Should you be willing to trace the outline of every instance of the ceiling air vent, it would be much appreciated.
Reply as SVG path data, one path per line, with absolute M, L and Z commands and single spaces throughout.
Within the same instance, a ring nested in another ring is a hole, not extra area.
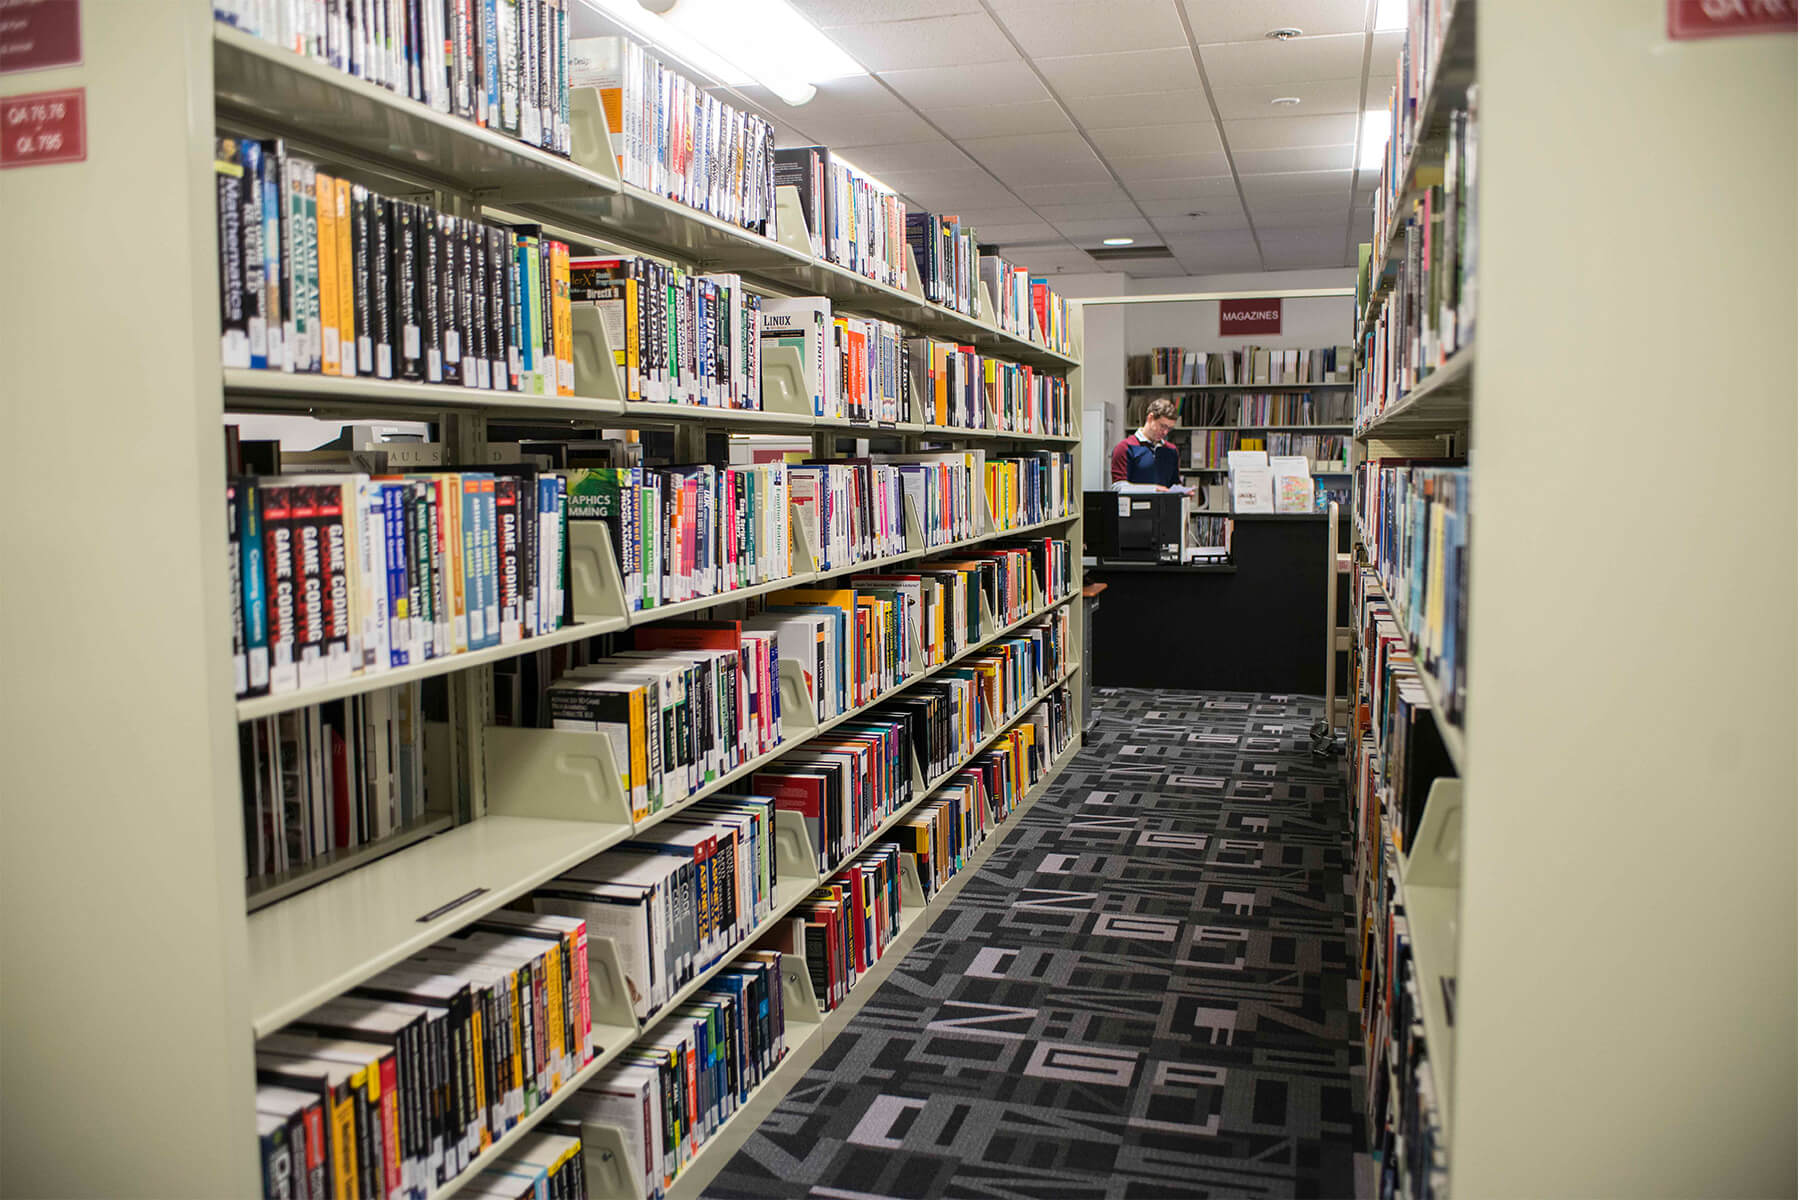
M 1154 244 L 1144 244 L 1121 247 L 1104 247 L 1086 248 L 1084 252 L 1095 261 L 1102 262 L 1163 259 L 1170 259 L 1174 257 L 1166 245 Z

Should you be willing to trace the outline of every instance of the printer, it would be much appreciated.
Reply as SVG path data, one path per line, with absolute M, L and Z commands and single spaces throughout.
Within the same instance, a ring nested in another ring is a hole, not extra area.
M 1180 563 L 1184 541 L 1184 508 L 1188 498 L 1178 493 L 1101 491 L 1084 493 L 1084 553 L 1099 561 Z

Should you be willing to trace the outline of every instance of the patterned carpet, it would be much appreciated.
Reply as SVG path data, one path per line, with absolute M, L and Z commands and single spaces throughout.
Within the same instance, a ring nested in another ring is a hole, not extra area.
M 1344 888 L 1347 860 L 1341 765 L 1318 766 L 1307 752 L 1307 729 L 1323 708 L 1318 698 L 1119 689 L 1094 691 L 1098 722 L 1087 746 L 919 942 L 880 991 L 710 1185 L 707 1197 L 926 1198 L 1193 1200 L 1204 1197 L 1352 1197 L 1362 1148 L 1361 1063 L 1348 1006 L 1354 958 Z

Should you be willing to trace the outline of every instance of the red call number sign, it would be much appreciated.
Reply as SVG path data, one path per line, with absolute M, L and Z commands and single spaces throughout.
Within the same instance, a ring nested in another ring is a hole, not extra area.
M 0 98 L 0 168 L 8 168 L 84 161 L 86 156 L 85 137 L 85 89 L 76 89 Z

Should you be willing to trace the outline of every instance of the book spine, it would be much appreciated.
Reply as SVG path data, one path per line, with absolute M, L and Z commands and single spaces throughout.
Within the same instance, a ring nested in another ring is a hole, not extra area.
M 335 245 L 333 253 L 336 274 L 335 289 L 337 300 L 336 324 L 338 329 L 340 373 L 345 376 L 357 375 L 357 339 L 355 273 L 350 185 L 347 180 L 339 178 L 331 180 L 331 194 L 322 198 L 334 208 L 333 224 Z
M 399 332 L 399 349 L 398 377 L 405 380 L 418 381 L 424 378 L 421 290 L 421 249 L 419 238 L 417 206 L 407 201 L 392 201 L 396 258 L 391 288 L 394 300 L 392 319 Z
M 241 603 L 244 613 L 247 681 L 244 696 L 264 695 L 269 689 L 269 613 L 261 485 L 252 477 L 242 477 L 236 481 L 237 530 L 241 551 L 240 579 L 243 592 Z
M 448 214 L 433 213 L 430 226 L 434 278 L 433 282 L 436 311 L 435 341 L 438 373 L 432 382 L 460 383 L 462 376 L 461 325 L 459 321 L 460 275 L 457 259 L 456 218 Z
M 236 141 L 219 138 L 215 145 L 214 169 L 219 276 L 222 365 L 227 368 L 249 368 L 252 364 L 246 294 L 245 250 L 243 229 L 246 191 L 243 166 L 239 161 Z
M 234 696 L 241 698 L 249 692 L 247 651 L 248 635 L 246 619 L 244 584 L 244 535 L 242 484 L 236 480 L 227 480 L 226 507 L 228 538 L 228 558 L 232 615 Z
M 354 331 L 356 364 L 355 373 L 366 376 L 375 375 L 374 334 L 374 300 L 375 281 L 371 263 L 371 197 L 367 188 L 357 185 L 350 189 L 349 208 L 351 292 L 353 296 L 353 308 L 350 323 Z
M 316 521 L 319 532 L 319 552 L 321 556 L 322 646 L 327 678 L 334 681 L 349 677 L 353 670 L 351 654 L 352 624 L 350 585 L 351 575 L 341 488 L 336 485 L 320 485 L 314 488 Z
M 318 513 L 317 487 L 297 484 L 291 490 L 290 514 L 293 528 L 291 550 L 297 594 L 295 636 L 295 654 L 302 688 L 325 682 L 325 627 L 326 611 L 324 561 L 321 545 L 322 528 Z
M 523 636 L 523 607 L 521 577 L 521 548 L 519 480 L 512 477 L 499 477 L 494 482 L 498 563 L 497 577 L 498 597 L 499 639 L 501 644 L 512 644 Z
M 466 220 L 463 224 L 464 251 L 469 263 L 468 272 L 470 285 L 469 326 L 466 342 L 465 385 L 491 391 L 493 385 L 489 339 L 491 326 L 489 313 L 491 293 L 489 277 L 490 259 L 485 226 Z

